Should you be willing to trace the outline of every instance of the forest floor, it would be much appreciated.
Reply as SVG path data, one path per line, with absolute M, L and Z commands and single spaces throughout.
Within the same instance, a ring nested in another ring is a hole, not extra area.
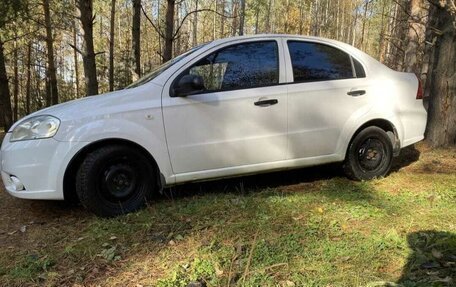
M 456 149 L 431 150 L 424 143 L 405 149 L 395 161 L 392 173 L 387 178 L 365 182 L 354 182 L 345 178 L 337 166 L 326 166 L 180 186 L 153 201 L 142 211 L 112 219 L 98 219 L 80 207 L 68 206 L 61 202 L 29 201 L 12 198 L 0 187 L 0 286 L 186 286 L 192 282 L 194 286 L 455 286 L 456 278 Z

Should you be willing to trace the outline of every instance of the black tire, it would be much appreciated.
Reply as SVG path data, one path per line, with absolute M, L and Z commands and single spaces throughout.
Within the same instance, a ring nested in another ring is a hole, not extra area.
M 100 148 L 88 154 L 82 163 L 77 173 L 76 180 L 76 191 L 82 205 L 90 211 L 101 217 L 112 217 L 128 213 L 133 212 L 143 207 L 152 194 L 156 186 L 156 179 L 154 169 L 148 159 L 139 151 L 129 147 L 120 145 L 112 145 Z
M 343 166 L 345 174 L 351 179 L 356 180 L 369 180 L 386 176 L 390 170 L 393 156 L 393 148 L 391 140 L 385 131 L 378 127 L 373 126 L 366 128 L 357 134 L 350 143 Z

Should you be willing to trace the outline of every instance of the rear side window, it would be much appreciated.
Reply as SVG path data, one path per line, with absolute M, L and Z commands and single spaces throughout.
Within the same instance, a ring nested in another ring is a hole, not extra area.
M 338 49 L 330 46 L 317 43 L 294 41 L 288 41 L 288 46 L 291 58 L 293 68 L 294 82 L 301 82 L 322 81 L 344 79 L 354 78 L 352 63 L 349 55 Z
M 200 75 L 203 78 L 205 86 L 205 92 L 210 92 L 253 88 L 278 84 L 279 80 L 279 70 L 278 49 L 276 41 L 263 41 L 259 42 L 245 43 L 229 46 L 213 53 L 199 61 L 185 72 L 182 76 L 186 74 Z

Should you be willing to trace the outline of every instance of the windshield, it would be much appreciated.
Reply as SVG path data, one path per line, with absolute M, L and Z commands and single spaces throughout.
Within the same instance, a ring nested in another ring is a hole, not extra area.
M 184 53 L 168 61 L 157 67 L 139 79 L 128 86 L 127 85 L 126 89 L 134 88 L 142 85 L 152 80 L 162 73 L 170 67 L 184 58 L 189 55 L 198 50 L 204 46 L 208 44 L 209 43 L 206 43 L 195 47 Z

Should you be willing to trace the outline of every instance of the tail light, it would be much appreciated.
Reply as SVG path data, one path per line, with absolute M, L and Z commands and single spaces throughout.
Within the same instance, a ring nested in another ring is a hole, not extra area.
M 416 98 L 418 100 L 422 100 L 424 96 L 424 94 L 420 78 L 417 75 L 418 83 L 418 88 Z

